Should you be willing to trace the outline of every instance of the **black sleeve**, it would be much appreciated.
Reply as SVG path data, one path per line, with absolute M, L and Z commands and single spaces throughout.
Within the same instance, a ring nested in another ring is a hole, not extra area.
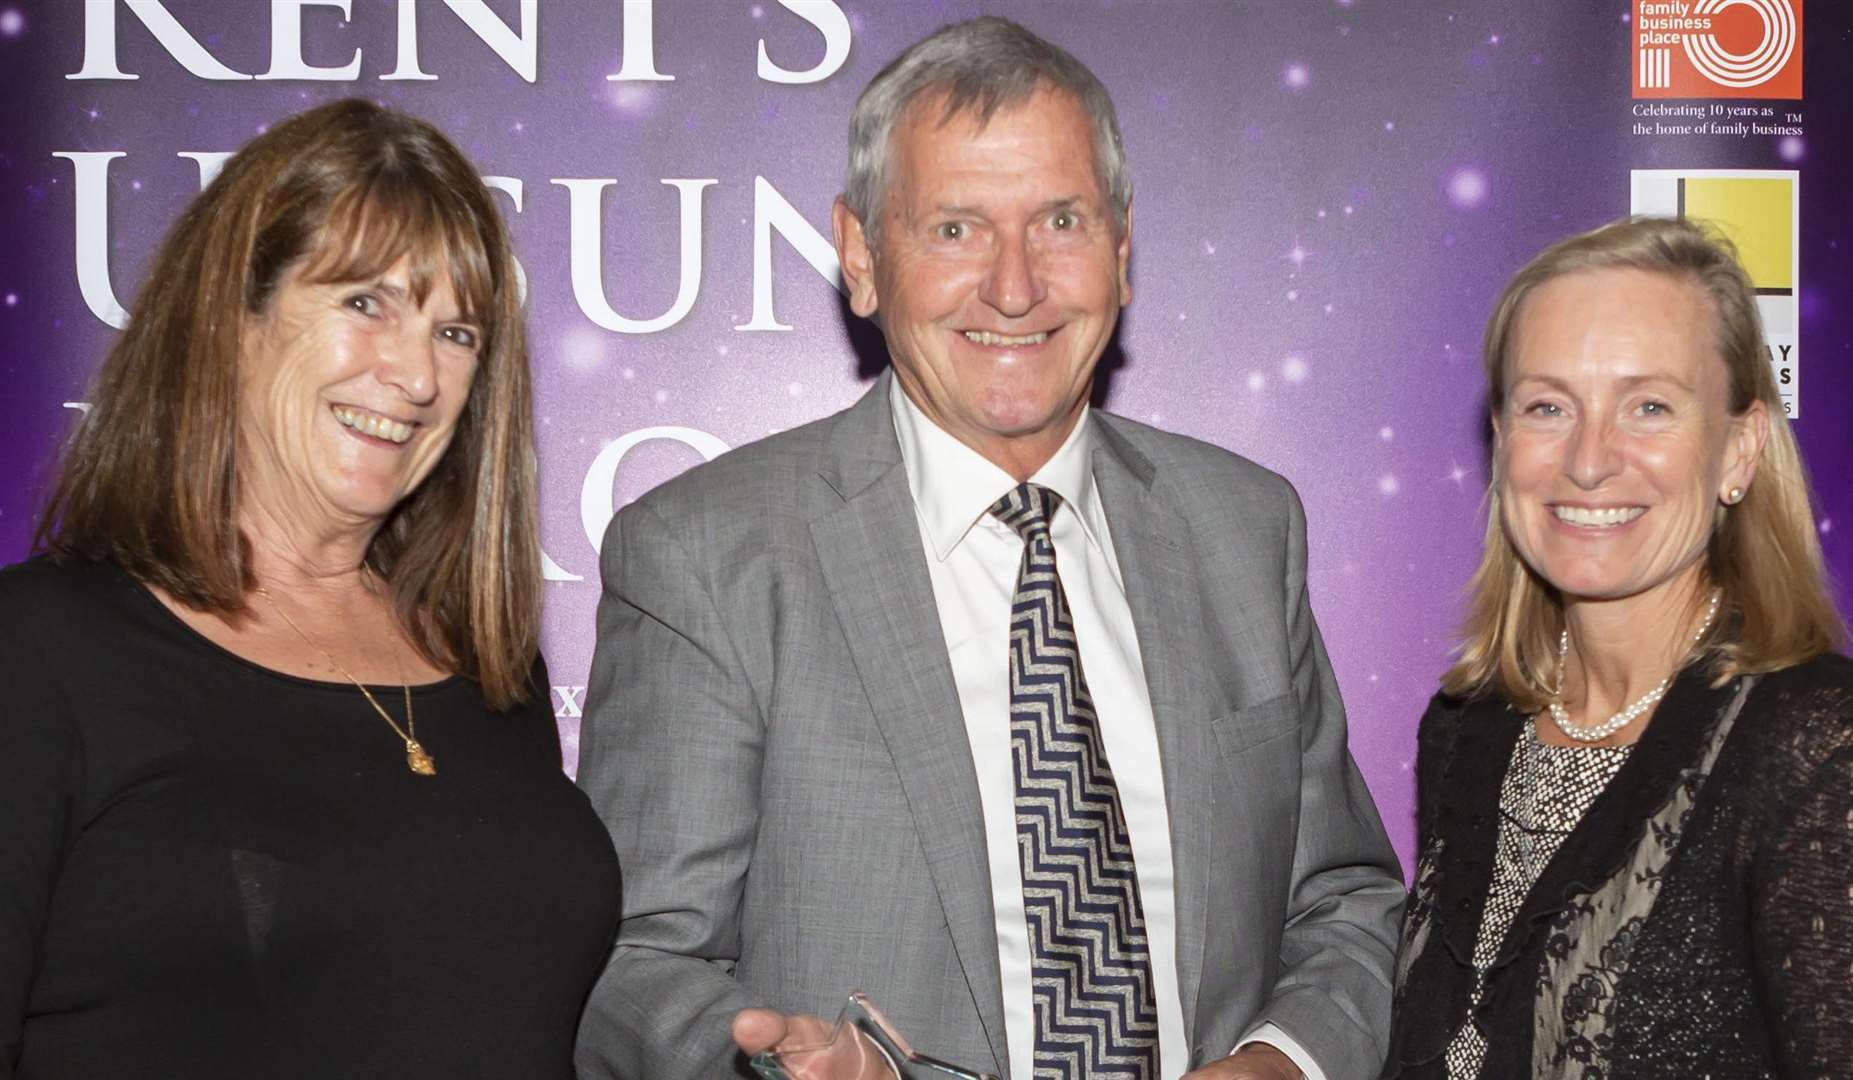
M 536 721 L 546 747 L 544 752 L 552 768 L 564 769 L 564 748 L 561 742 L 553 705 L 550 678 L 544 656 L 537 653 L 529 672 L 528 681 L 529 698 L 511 711 L 517 714 L 531 715 Z
M 1753 949 L 1783 1077 L 1842 1075 L 1853 1057 L 1853 924 L 1853 694 L 1844 691 L 1812 696 L 1806 734 L 1779 755 L 1782 811 L 1776 819 L 1758 863 L 1751 896 Z
M 1417 825 L 1417 847 L 1418 859 L 1432 840 L 1443 795 L 1441 777 L 1448 763 L 1461 703 L 1437 692 L 1419 722 L 1418 730 L 1416 763 Z
M 28 995 L 36 975 L 49 902 L 75 822 L 75 810 L 83 769 L 82 741 L 56 691 L 56 678 L 34 637 L 32 605 L 10 581 L 0 577 L 0 760 L 0 1075 L 10 1076 L 21 1055 L 22 1026 Z M 39 616 L 55 618 L 58 614 L 39 612 Z

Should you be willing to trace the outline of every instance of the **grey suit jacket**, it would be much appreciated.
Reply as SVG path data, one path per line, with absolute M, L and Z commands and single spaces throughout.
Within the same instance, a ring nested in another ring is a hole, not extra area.
M 833 1017 L 848 989 L 863 988 L 925 1053 L 1008 1074 L 995 926 L 976 779 L 883 379 L 852 409 L 726 454 L 659 487 L 618 513 L 604 541 L 598 638 L 582 734 L 579 779 L 611 829 L 624 871 L 623 917 L 616 945 L 583 1017 L 576 1060 L 582 1076 L 666 1080 L 725 1077 L 743 1065 L 728 1036 L 733 1013 L 751 1004 Z M 1343 708 L 1307 600 L 1303 510 L 1279 476 L 1209 445 L 1095 411 L 1100 436 L 1093 465 L 1126 584 L 1154 710 L 1172 831 L 1181 1003 L 1193 1068 L 1228 1053 L 1252 1024 L 1271 1020 L 1302 1044 L 1334 1079 L 1376 1076 L 1386 1042 L 1395 933 L 1405 887 L 1369 795 L 1347 751 Z

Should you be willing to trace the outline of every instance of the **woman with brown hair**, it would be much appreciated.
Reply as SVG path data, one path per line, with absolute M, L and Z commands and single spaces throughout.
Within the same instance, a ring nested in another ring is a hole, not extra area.
M 1473 582 L 1463 650 L 1420 725 L 1418 764 L 1419 865 L 1403 932 L 1389 1077 L 1745 1077 L 1846 1075 L 1853 1042 L 1853 665 L 1833 652 L 1843 628 L 1827 592 L 1804 471 L 1768 366 L 1753 288 L 1725 243 L 1689 221 L 1643 219 L 1616 223 L 1547 248 L 1512 279 L 1496 307 L 1484 345 L 1496 446 L 1484 556 Z
M 606 830 L 564 774 L 538 642 L 539 570 L 529 375 L 515 259 L 488 190 L 455 147 L 429 124 L 361 101 L 340 101 L 282 122 L 241 150 L 181 217 L 154 259 L 129 324 L 99 373 L 92 409 L 69 445 L 29 562 L 0 571 L 0 799 L 0 1074 L 50 1076 L 569 1076 L 576 1017 L 610 942 L 617 909 L 617 869 Z

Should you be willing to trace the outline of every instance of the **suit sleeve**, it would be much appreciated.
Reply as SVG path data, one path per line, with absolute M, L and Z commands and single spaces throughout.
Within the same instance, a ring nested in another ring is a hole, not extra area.
M 25 601 L 0 585 L 0 647 L 0 684 L 6 691 L 0 702 L 0 1077 L 11 1077 L 22 1053 L 24 1016 L 41 961 L 42 943 L 54 887 L 63 863 L 81 784 L 83 761 L 81 741 L 66 712 L 55 700 L 48 667 L 33 645 Z
M 701 570 L 668 524 L 642 504 L 631 504 L 613 520 L 602 549 L 603 590 L 583 728 L 578 779 L 611 832 L 624 876 L 622 915 L 614 949 L 583 1014 L 575 1057 L 580 1077 L 708 1080 L 734 1074 L 737 1052 L 730 1038 L 730 1020 L 750 1003 L 731 974 L 740 952 L 739 910 L 756 829 L 763 721 Z
M 1339 691 L 1311 609 L 1306 580 L 1307 545 L 1304 512 L 1297 496 L 1288 489 L 1288 550 L 1285 598 L 1292 685 L 1300 712 L 1302 766 L 1298 825 L 1281 953 L 1282 970 L 1271 999 L 1257 1020 L 1275 1024 L 1312 1056 L 1330 1077 L 1377 1076 L 1386 1053 L 1397 932 L 1406 893 L 1400 869 L 1370 794 L 1348 750 L 1347 727 Z

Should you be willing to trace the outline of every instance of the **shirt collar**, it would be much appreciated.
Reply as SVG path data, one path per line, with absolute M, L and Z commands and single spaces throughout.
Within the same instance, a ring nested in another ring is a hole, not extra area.
M 918 516 L 923 523 L 936 559 L 943 562 L 997 500 L 1018 483 L 1006 472 L 933 422 L 906 394 L 897 378 L 890 381 L 890 404 L 902 460 Z M 1086 406 L 1061 448 L 1029 479 L 1061 496 L 1064 506 L 1075 512 L 1090 545 L 1100 548 L 1098 536 L 1104 524 L 1090 465 L 1095 442 L 1090 407 Z

